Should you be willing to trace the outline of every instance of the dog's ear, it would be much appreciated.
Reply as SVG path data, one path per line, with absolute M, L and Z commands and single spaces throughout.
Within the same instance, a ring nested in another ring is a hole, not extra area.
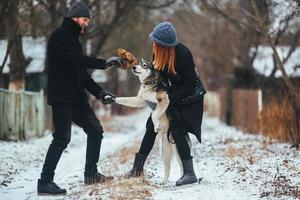
M 153 70 L 154 70 L 154 66 L 152 62 L 148 62 L 143 58 L 142 57 L 140 64 L 142 67 L 142 68 L 147 69 L 147 68 Z

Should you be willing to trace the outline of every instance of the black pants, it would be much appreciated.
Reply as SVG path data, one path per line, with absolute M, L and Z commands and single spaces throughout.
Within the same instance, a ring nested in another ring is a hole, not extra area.
M 188 133 L 184 127 L 182 120 L 179 119 L 175 114 L 171 114 L 172 116 L 172 122 L 170 123 L 171 133 L 176 145 L 179 154 L 181 159 L 183 160 L 187 160 L 191 158 L 192 158 L 190 148 L 187 141 L 186 142 L 185 135 L 188 134 Z M 146 131 L 144 136 L 138 153 L 148 156 L 153 147 L 157 133 L 155 133 L 154 128 L 154 126 L 150 115 L 147 121 L 146 127 Z
M 71 139 L 71 127 L 72 121 L 83 129 L 87 135 L 86 161 L 85 168 L 85 175 L 90 176 L 92 172 L 92 169 L 96 169 L 96 164 L 99 160 L 99 156 L 101 143 L 103 136 L 103 130 L 101 125 L 99 121 L 95 115 L 91 107 L 87 103 L 80 105 L 64 104 L 60 104 L 52 105 L 53 122 L 54 126 L 53 139 L 50 145 L 46 156 L 41 175 L 41 179 L 46 180 L 53 180 L 55 170 L 62 153 L 69 143 Z

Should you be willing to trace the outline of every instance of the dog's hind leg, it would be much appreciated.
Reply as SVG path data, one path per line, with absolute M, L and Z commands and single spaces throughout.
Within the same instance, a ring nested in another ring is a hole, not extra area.
M 157 105 L 155 109 L 152 113 L 152 115 L 151 115 L 154 126 L 154 128 L 155 132 L 159 132 L 161 128 L 160 126 L 161 126 L 159 122 L 160 122 L 159 119 L 165 112 L 169 104 L 169 99 L 167 93 L 163 91 L 159 92 L 158 92 L 156 97 L 158 101 Z
M 163 184 L 166 184 L 169 178 L 170 172 L 170 167 L 173 155 L 173 144 L 170 143 L 167 138 L 167 134 L 162 134 L 162 154 L 164 166 L 164 173 Z

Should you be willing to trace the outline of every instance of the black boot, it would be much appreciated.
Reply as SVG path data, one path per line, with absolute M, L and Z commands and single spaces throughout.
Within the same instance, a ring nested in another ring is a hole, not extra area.
M 132 168 L 127 175 L 128 178 L 133 177 L 138 177 L 142 175 L 143 175 L 143 168 L 146 158 L 146 156 L 142 154 L 137 153 L 135 156 L 135 158 L 134 163 Z
M 193 162 L 192 158 L 187 160 L 182 160 L 183 170 L 183 176 L 176 182 L 176 186 L 179 186 L 187 184 L 195 183 L 197 182 L 197 178 L 194 171 L 193 166 Z
M 87 184 L 93 184 L 102 183 L 106 181 L 110 181 L 114 179 L 112 176 L 105 176 L 102 174 L 98 172 L 97 167 L 98 166 L 94 166 L 89 169 L 86 169 L 85 173 L 84 174 L 84 183 Z
M 39 179 L 38 178 L 38 182 L 37 189 L 38 195 L 64 195 L 66 194 L 66 190 L 61 188 L 55 183 L 52 181 L 46 181 Z

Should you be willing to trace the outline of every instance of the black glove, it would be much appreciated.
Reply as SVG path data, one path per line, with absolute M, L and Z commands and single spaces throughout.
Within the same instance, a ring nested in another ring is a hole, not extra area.
M 104 104 L 110 104 L 115 103 L 115 98 L 117 97 L 113 94 L 105 90 L 102 90 L 98 96 L 98 99 Z
M 124 66 L 124 61 L 121 57 L 113 56 L 111 57 L 106 60 L 106 64 L 105 65 L 109 67 L 112 66 L 116 65 L 118 67 L 122 66 L 123 64 Z

